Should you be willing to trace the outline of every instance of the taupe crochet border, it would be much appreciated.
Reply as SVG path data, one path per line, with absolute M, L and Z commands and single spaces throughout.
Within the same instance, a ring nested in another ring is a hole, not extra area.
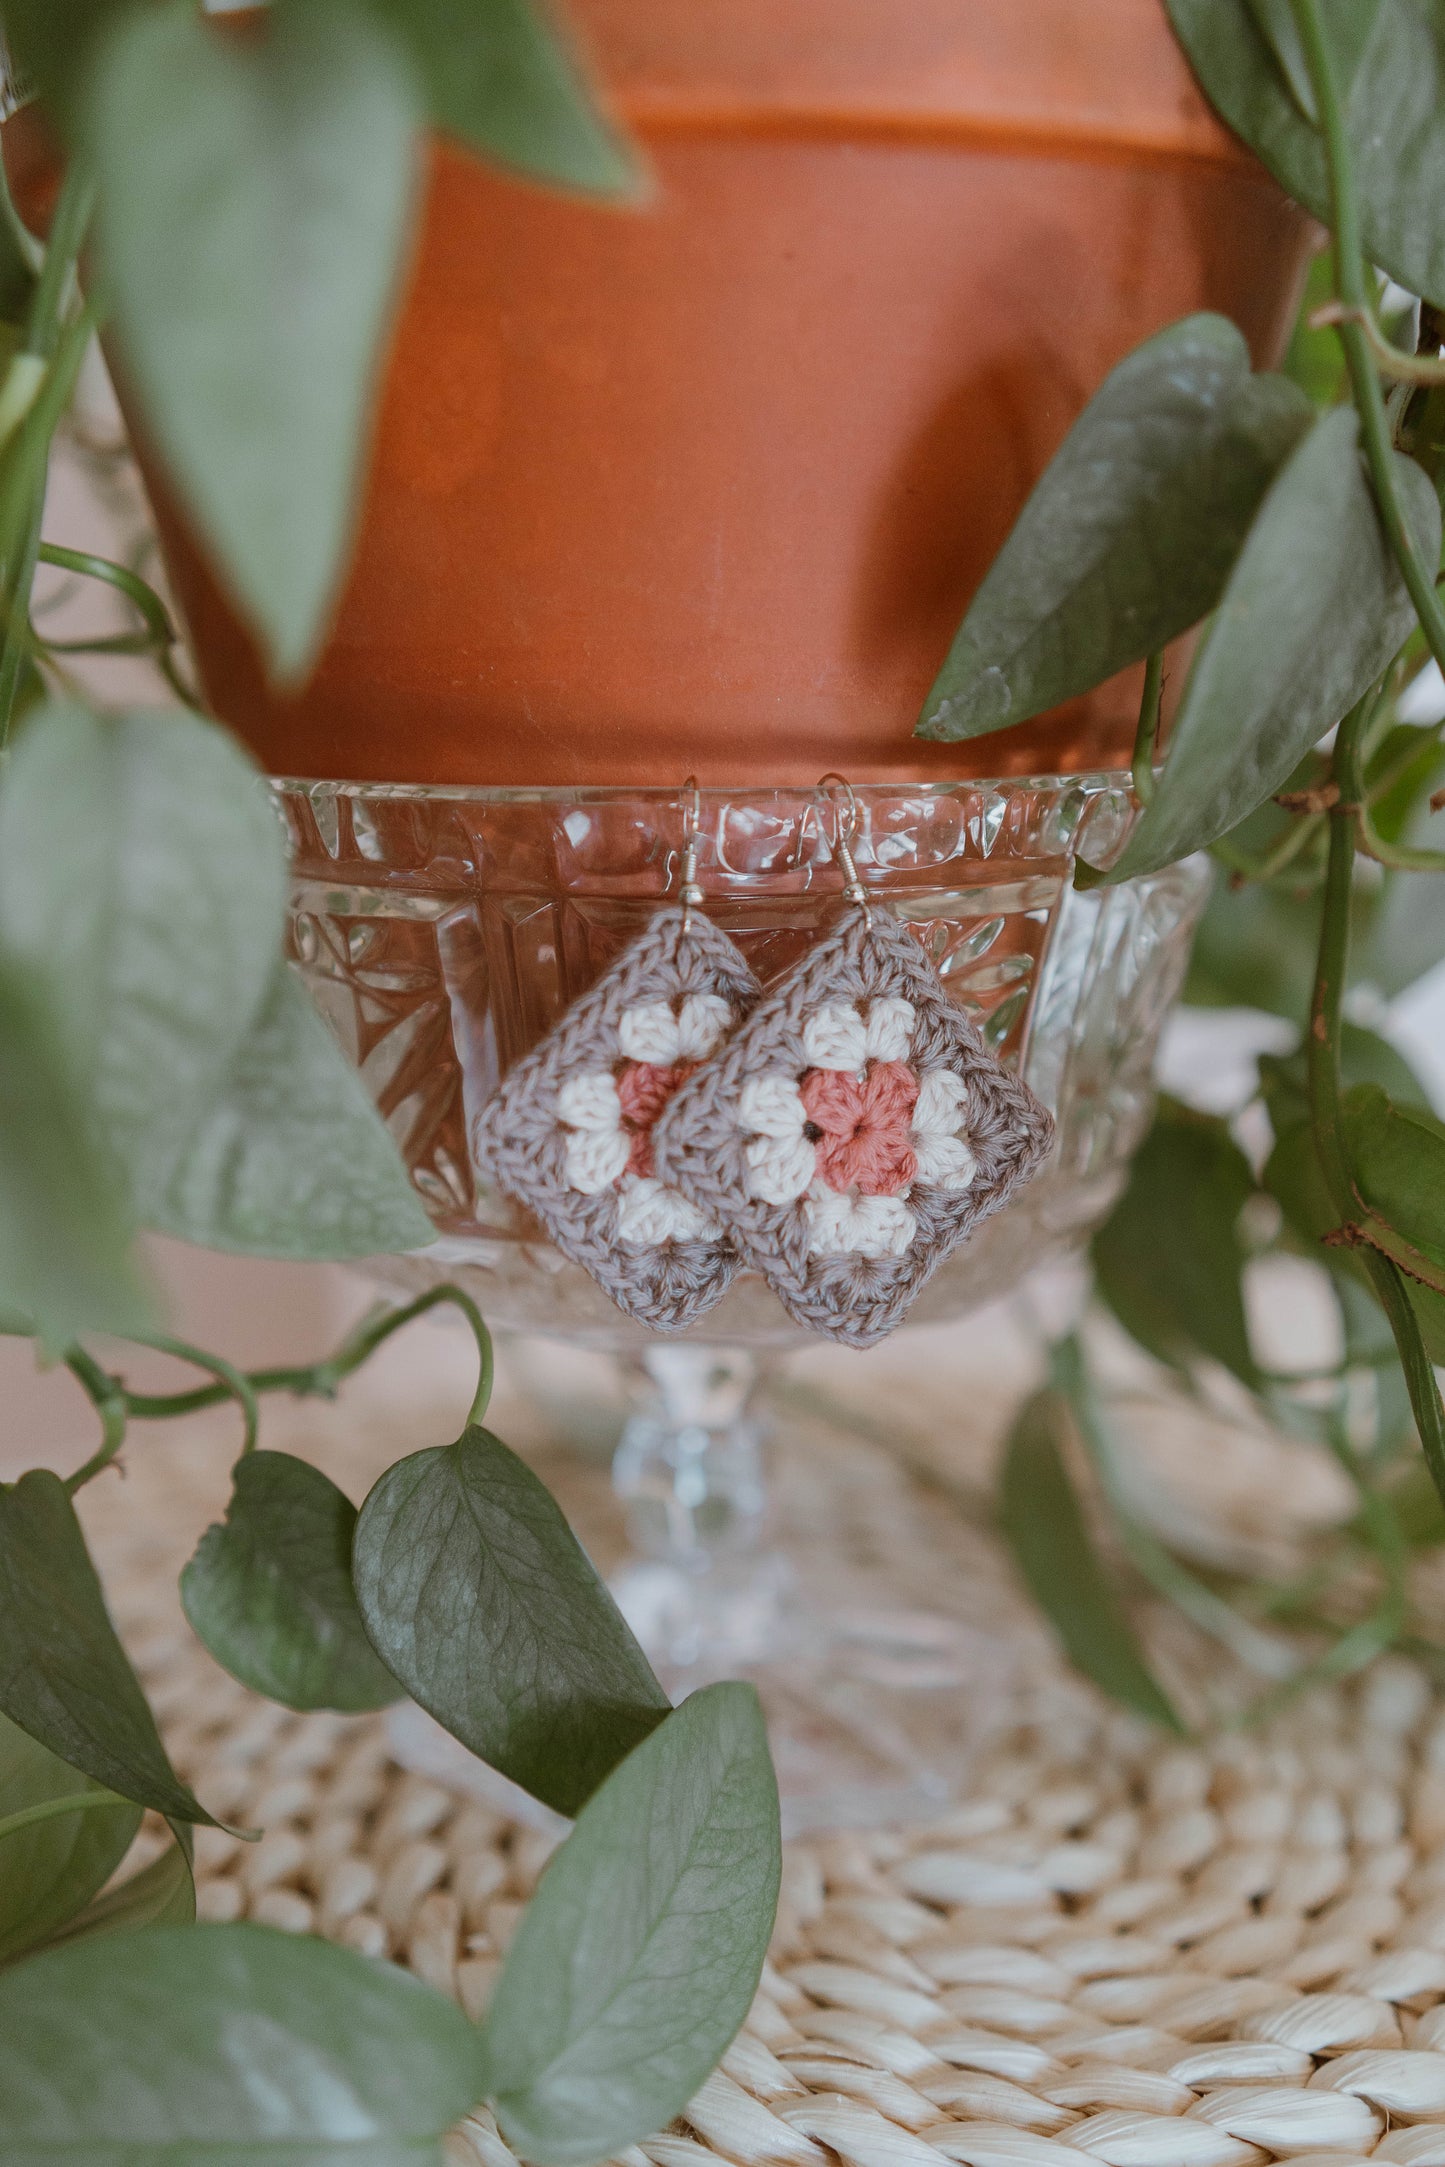
M 874 905 L 871 928 L 855 909 L 763 1000 L 724 1048 L 684 1085 L 664 1111 L 652 1135 L 659 1177 L 729 1225 L 746 1261 L 762 1271 L 787 1312 L 799 1323 L 856 1348 L 872 1345 L 896 1327 L 934 1270 L 1042 1165 L 1053 1142 L 1052 1118 L 1023 1083 L 990 1053 L 973 1023 L 944 995 L 913 933 Z M 916 1182 L 907 1199 L 921 1230 L 903 1258 L 821 1257 L 809 1255 L 807 1220 L 800 1203 L 770 1204 L 748 1196 L 744 1135 L 735 1114 L 745 1079 L 775 1068 L 801 1075 L 811 1064 L 803 1048 L 804 1023 L 825 1001 L 891 995 L 907 997 L 918 1013 L 909 1059 L 918 1068 L 946 1067 L 964 1080 L 968 1091 L 967 1135 L 978 1166 L 974 1183 L 962 1194 Z
M 758 997 L 759 983 L 732 940 L 696 911 L 685 936 L 681 909 L 663 910 L 571 1008 L 541 1045 L 512 1069 L 499 1090 L 473 1118 L 470 1141 L 474 1160 L 506 1191 L 537 1214 L 561 1252 L 587 1270 L 622 1311 L 660 1333 L 681 1333 L 719 1302 L 740 1266 L 732 1240 L 673 1242 L 655 1247 L 623 1242 L 617 1237 L 618 1197 L 614 1189 L 590 1197 L 568 1187 L 565 1166 L 567 1134 L 557 1112 L 559 1089 L 578 1070 L 609 1067 L 621 1058 L 617 1027 L 622 1013 L 636 1003 L 667 1000 L 690 993 L 721 993 L 745 1014 Z

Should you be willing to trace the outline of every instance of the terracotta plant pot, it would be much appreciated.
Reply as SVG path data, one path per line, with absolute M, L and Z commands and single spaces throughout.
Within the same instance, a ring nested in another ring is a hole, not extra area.
M 440 145 L 433 155 L 418 256 L 389 361 L 355 563 L 322 665 L 302 694 L 281 697 L 170 509 L 158 509 L 208 697 L 273 772 L 321 778 L 486 784 L 808 781 L 833 766 L 860 780 L 1096 767 L 1125 761 L 1138 694 L 1126 679 L 1030 728 L 964 747 L 922 745 L 910 728 L 963 609 L 1042 467 L 1105 370 L 1164 322 L 1203 307 L 1232 316 L 1262 362 L 1276 358 L 1296 293 L 1306 224 L 1207 109 L 1157 0 L 713 0 L 571 0 L 569 12 L 609 101 L 642 143 L 657 185 L 645 208 L 601 207 L 517 182 Z

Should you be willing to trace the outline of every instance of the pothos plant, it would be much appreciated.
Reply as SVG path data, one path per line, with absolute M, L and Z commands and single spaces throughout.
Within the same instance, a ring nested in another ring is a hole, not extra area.
M 1268 1010 L 1296 1027 L 1293 1048 L 1261 1060 L 1257 1090 L 1226 1119 L 1164 1101 L 1120 1204 L 1093 1244 L 1097 1294 L 1127 1332 L 1198 1397 L 1220 1404 L 1223 1375 L 1269 1420 L 1328 1447 L 1348 1478 L 1355 1505 L 1294 1583 L 1267 1587 L 1198 1566 L 1151 1527 L 1076 1337 L 1055 1348 L 1049 1385 L 1024 1408 L 1004 1459 L 1001 1517 L 1024 1574 L 1079 1666 L 1123 1701 L 1175 1729 L 1184 1721 L 1146 1662 L 1067 1472 L 1071 1456 L 1092 1462 L 1095 1499 L 1136 1575 L 1259 1675 L 1255 1709 L 1401 1645 L 1444 1667 L 1410 1611 L 1411 1550 L 1445 1540 L 1445 1414 L 1433 1363 L 1445 1361 L 1445 1130 L 1401 1053 L 1371 1027 L 1385 1001 L 1445 957 L 1445 851 L 1429 840 L 1445 768 L 1439 720 L 1410 720 L 1409 689 L 1428 662 L 1445 665 L 1439 494 L 1445 469 L 1445 11 L 1433 0 L 1167 0 L 1174 25 L 1209 98 L 1295 197 L 1329 228 L 1284 374 L 1256 374 L 1233 326 L 1207 315 L 1170 326 L 1118 365 L 1068 435 L 978 592 L 924 710 L 921 735 L 952 741 L 1009 726 L 1146 660 L 1133 772 L 1140 814 L 1114 863 L 1076 867 L 1076 886 L 1094 890 L 1208 850 L 1224 875 L 1204 922 L 1186 998 Z M 1338 1357 L 1314 1372 L 1269 1370 L 1252 1345 L 1243 1287 L 1256 1258 L 1307 1256 L 1325 1273 L 1338 1318 Z M 1157 763 L 1165 644 L 1205 621 Z M 1308 1627 L 1315 1645 L 1281 1635 L 1275 1621 Z
M 485 2099 L 513 2144 L 538 2162 L 598 2159 L 666 2124 L 707 2076 L 747 2014 L 771 1932 L 781 1863 L 777 1791 L 756 1694 L 743 1684 L 711 1685 L 674 1708 L 546 1489 L 484 1425 L 493 1367 L 486 1326 L 465 1293 L 447 1287 L 375 1317 L 315 1366 L 253 1374 L 167 1335 L 133 1245 L 141 1228 L 240 1253 L 336 1259 L 424 1244 L 431 1231 L 377 1113 L 284 961 L 285 847 L 263 780 L 225 732 L 186 709 L 97 714 L 72 695 L 70 649 L 43 638 L 31 602 L 37 562 L 108 583 L 136 609 L 136 631 L 86 645 L 154 654 L 185 697 L 165 608 L 132 570 L 40 539 L 51 442 L 94 328 L 106 320 L 168 470 L 284 675 L 312 659 L 342 567 L 375 352 L 403 257 L 425 126 L 560 186 L 632 189 L 635 169 L 528 0 L 278 0 L 261 26 L 217 28 L 185 0 L 5 0 L 0 19 L 67 147 L 67 175 L 43 246 L 0 206 L 0 746 L 0 1331 L 29 1337 L 89 1395 L 100 1429 L 95 1450 L 67 1476 L 33 1468 L 0 1493 L 0 2152 L 75 2166 L 116 2150 L 155 2161 L 367 2158 L 370 2167 L 438 2158 L 444 2130 Z M 475 1752 L 574 1824 L 525 1915 L 480 2028 L 420 1980 L 351 1952 L 252 1926 L 194 1924 L 190 1831 L 214 1818 L 174 1768 L 107 1611 L 75 1501 L 135 1444 L 135 1427 L 231 1400 L 243 1438 L 224 1522 L 209 1530 L 181 1577 L 184 1610 L 214 1656 L 248 1686 L 294 1709 L 376 1710 L 407 1691 Z M 441 1301 L 461 1310 L 479 1347 L 479 1387 L 459 1438 L 421 1447 L 384 1474 L 360 1508 L 309 1463 L 260 1446 L 260 1404 L 268 1392 L 331 1394 L 393 1332 Z M 96 1335 L 162 1348 L 202 1374 L 194 1390 L 134 1390 Z M 128 1879 L 122 1866 L 146 1813 L 169 1824 L 169 1848 Z
M 178 711 L 98 716 L 64 700 L 66 658 L 31 623 L 37 560 L 111 583 L 140 613 L 133 638 L 177 672 L 165 612 L 131 572 L 39 539 L 48 450 L 88 340 L 103 318 L 170 479 L 283 677 L 312 660 L 343 564 L 374 357 L 405 251 L 424 125 L 555 184 L 626 193 L 638 176 L 559 44 L 522 0 L 273 0 L 262 22 L 222 31 L 185 0 L 0 0 L 0 19 L 68 146 L 68 175 L 45 247 L 0 221 L 7 371 L 0 385 L 0 734 L 13 739 L 0 789 L 0 1303 L 94 1402 L 101 1441 L 68 1477 L 32 1471 L 0 1496 L 0 2125 L 10 2157 L 82 2162 L 110 2148 L 181 2163 L 223 2137 L 230 2157 L 420 2159 L 479 2097 L 531 2158 L 579 2161 L 617 2148 L 675 2113 L 740 2023 L 763 1958 L 779 1871 L 776 1793 L 755 1703 L 744 1687 L 713 1687 L 673 1711 L 545 1491 L 483 1426 L 491 1364 L 484 1327 L 463 1296 L 483 1375 L 463 1436 L 400 1461 L 357 1511 L 316 1469 L 257 1444 L 264 1393 L 330 1391 L 419 1306 L 372 1320 L 328 1361 L 257 1376 L 165 1336 L 131 1246 L 139 1226 L 238 1251 L 341 1257 L 423 1241 L 427 1229 L 373 1110 L 280 960 L 285 865 L 259 778 L 223 733 Z M 1445 1350 L 1445 1139 L 1403 1067 L 1345 1011 L 1350 951 L 1383 987 L 1434 953 L 1419 889 L 1438 857 L 1413 831 L 1438 774 L 1436 734 L 1399 720 L 1396 694 L 1426 653 L 1445 659 L 1438 593 L 1441 366 L 1432 310 L 1445 305 L 1443 23 L 1431 0 L 1172 0 L 1176 26 L 1218 108 L 1333 233 L 1327 328 L 1299 349 L 1311 386 L 1254 373 L 1232 327 L 1205 317 L 1166 330 L 1115 370 L 1050 467 L 969 613 L 921 725 L 947 739 L 1005 727 L 1148 657 L 1135 772 L 1142 813 L 1118 863 L 1078 877 L 1106 883 L 1212 848 L 1241 885 L 1208 929 L 1196 985 L 1291 1002 L 1290 954 L 1315 958 L 1298 1050 L 1264 1074 L 1272 1147 L 1246 1156 L 1232 1127 L 1167 1107 L 1096 1253 L 1101 1293 L 1140 1341 L 1205 1390 L 1211 1362 L 1336 1450 L 1361 1498 L 1343 1547 L 1371 1546 L 1381 1592 L 1322 1658 L 1341 1671 L 1405 1633 L 1411 1423 L 1433 1479 L 1445 1479 L 1445 1419 L 1429 1358 Z M 240 1679 L 294 1707 L 368 1708 L 405 1689 L 495 1765 L 576 1820 L 519 1932 L 481 2031 L 421 1984 L 350 1953 L 244 1926 L 192 1927 L 187 1831 L 208 1815 L 174 1770 L 106 1613 L 73 1499 L 127 1450 L 132 1426 L 231 1398 L 245 1433 L 228 1512 L 186 1569 L 182 1597 L 201 1638 Z M 1238 1651 L 1258 1632 L 1245 1600 L 1190 1570 L 1133 1515 L 1074 1341 L 1011 1441 L 1004 1513 L 1024 1565 L 1086 1669 L 1138 1707 L 1177 1723 L 1091 1553 L 1061 1450 L 1072 1427 L 1094 1452 L 1133 1562 Z M 1238 1284 L 1260 1198 L 1288 1243 L 1324 1259 L 1341 1309 L 1343 1361 L 1305 1383 L 1265 1376 L 1251 1351 Z M 191 1392 L 142 1395 L 92 1350 L 99 1332 L 166 1346 L 205 1376 Z M 1164 644 L 1208 617 L 1159 770 L 1155 759 Z M 1423 303 L 1412 353 L 1380 324 L 1375 265 Z M 147 1809 L 175 1836 L 156 1865 L 108 1887 Z M 1348 399 L 1318 389 L 1319 338 L 1339 342 Z

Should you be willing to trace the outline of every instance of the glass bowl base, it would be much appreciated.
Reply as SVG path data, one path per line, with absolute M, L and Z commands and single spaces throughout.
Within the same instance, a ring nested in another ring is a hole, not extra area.
M 560 1453 L 544 1470 L 674 1702 L 718 1678 L 746 1678 L 758 1688 L 768 1722 L 787 1835 L 932 1819 L 961 1794 L 978 1751 L 1007 1724 L 1014 1688 L 1015 1642 L 999 1635 L 979 1590 L 979 1547 L 989 1539 L 977 1516 L 944 1507 L 888 1447 L 839 1428 L 832 1406 L 809 1407 L 739 1348 L 659 1346 L 629 1365 L 632 1401 L 616 1442 L 609 1492 L 597 1464 Z M 405 1705 L 391 1716 L 391 1748 L 402 1763 L 544 1829 L 564 1825 L 476 1760 L 419 1710 Z
M 779 1782 L 785 1836 L 933 1820 L 961 1794 L 978 1751 L 1005 1723 L 1012 1665 L 1009 1644 L 943 1614 L 897 1607 L 811 1609 L 802 1597 L 790 1563 L 775 1552 L 729 1593 L 666 1586 L 667 1567 L 630 1567 L 613 1588 L 674 1702 L 720 1677 L 747 1679 L 760 1693 Z M 414 1704 L 402 1703 L 389 1717 L 389 1743 L 399 1763 L 538 1828 L 561 1831 L 566 1823 L 477 1759 Z M 712 1634 L 706 1658 L 680 1665 L 648 1646 L 650 1623 L 673 1633 L 680 1613 Z M 768 1655 L 728 1656 L 727 1632 L 741 1626 L 745 1644 L 756 1648 L 768 1617 Z M 882 1598 L 902 1591 L 880 1587 L 871 1592 Z
M 716 1586 L 700 1587 L 670 1567 L 641 1563 L 615 1580 L 613 1590 L 674 1700 L 719 1677 L 745 1677 L 757 1687 L 764 1706 L 783 1803 L 785 1835 L 933 1819 L 959 1795 L 978 1745 L 1001 1723 L 1008 1698 L 1009 1650 L 985 1631 L 938 1611 L 907 1607 L 907 1591 L 876 1571 L 841 1571 L 835 1555 L 774 1550 Z M 697 1637 L 702 1650 L 692 1663 L 671 1659 L 680 1632 Z

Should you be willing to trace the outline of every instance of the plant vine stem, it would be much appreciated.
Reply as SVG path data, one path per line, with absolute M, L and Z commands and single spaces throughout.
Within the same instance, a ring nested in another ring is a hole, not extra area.
M 94 185 L 78 160 L 71 165 L 62 186 L 30 308 L 21 349 L 11 367 L 27 368 L 34 382 L 14 415 L 15 434 L 7 462 L 14 469 L 15 508 L 5 503 L 4 568 L 0 599 L 3 603 L 4 637 L 0 649 L 0 754 L 5 749 L 24 662 L 29 628 L 29 605 L 39 548 L 50 443 L 95 320 L 89 306 L 80 311 L 84 334 L 77 348 L 65 315 L 72 278 L 93 208 Z
M 1329 1444 L 1360 1499 L 1370 1541 L 1381 1566 L 1385 1587 L 1367 1615 L 1338 1635 L 1324 1654 L 1249 1704 L 1238 1721 L 1244 1728 L 1274 1713 L 1314 1685 L 1351 1675 L 1390 1647 L 1397 1645 L 1407 1619 L 1407 1552 L 1397 1514 L 1389 1498 L 1374 1487 L 1337 1420 L 1328 1425 Z M 1333 1630 L 1323 1619 L 1320 1629 Z
M 40 543 L 40 562 L 110 586 L 128 601 L 140 616 L 145 630 L 132 634 L 119 634 L 103 638 L 56 641 L 43 639 L 31 626 L 32 642 L 47 658 L 67 654 L 131 654 L 152 656 L 173 691 L 188 705 L 200 712 L 200 698 L 175 667 L 174 652 L 180 642 L 165 602 L 153 587 L 129 568 L 104 557 L 50 543 Z
M 1332 1452 L 1358 1494 L 1369 1542 L 1379 1561 L 1385 1577 L 1384 1596 L 1374 1615 L 1382 1628 L 1390 1618 L 1394 1621 L 1393 1639 L 1404 1626 L 1407 1606 L 1407 1551 L 1395 1506 L 1388 1495 L 1376 1488 L 1368 1470 L 1346 1437 L 1342 1408 L 1338 1401 L 1326 1424 L 1326 1435 Z
M 1434 659 L 1445 669 L 1445 616 L 1434 584 L 1436 568 L 1420 564 L 1399 500 L 1388 419 L 1372 351 L 1358 315 L 1368 310 L 1367 271 L 1353 171 L 1353 158 L 1319 0 L 1290 0 L 1290 8 L 1302 43 L 1315 96 L 1328 173 L 1336 296 L 1347 315 L 1335 328 L 1342 345 L 1361 428 L 1363 446 L 1387 540 L 1399 566 Z
M 1371 810 L 1419 760 L 1424 747 L 1437 739 L 1445 721 L 1411 732 L 1419 741 L 1406 747 L 1366 786 L 1365 761 L 1374 752 L 1379 726 L 1387 726 L 1392 702 L 1383 688 L 1374 719 L 1361 735 L 1355 757 L 1352 786 L 1348 794 L 1357 809 L 1357 845 L 1361 852 L 1386 867 L 1413 872 L 1445 872 L 1445 852 L 1391 843 L 1377 833 Z
M 72 277 L 89 224 L 94 201 L 94 186 L 83 164 L 73 160 L 67 170 L 53 216 L 25 330 L 23 351 L 46 361 L 56 352 Z
M 1363 1262 L 1392 1331 L 1427 1465 L 1441 1501 L 1445 1504 L 1445 1405 L 1403 1274 L 1393 1262 L 1370 1247 L 1361 1252 Z
M 38 554 L 51 440 L 68 400 L 99 315 L 90 302 L 65 326 L 38 393 L 5 455 L 5 487 L 0 499 L 0 547 L 5 559 L 0 581 L 0 621 L 4 627 L 0 656 L 0 755 L 6 749 L 20 674 L 30 644 L 30 600 Z
M 1338 328 L 1347 323 L 1358 324 L 1380 369 L 1397 381 L 1419 386 L 1430 386 L 1445 383 L 1445 360 L 1420 354 L 1409 354 L 1397 347 L 1386 337 L 1369 307 L 1354 309 L 1335 301 L 1313 311 L 1308 321 L 1310 329 Z
M 396 1310 L 384 1310 L 365 1319 L 330 1356 L 314 1364 L 242 1372 L 217 1357 L 178 1341 L 157 1337 L 135 1341 L 212 1371 L 217 1382 L 171 1394 L 134 1393 L 78 1346 L 67 1351 L 66 1364 L 94 1404 L 103 1422 L 103 1440 L 97 1452 L 65 1484 L 71 1494 L 113 1462 L 125 1439 L 127 1420 L 169 1420 L 237 1400 L 246 1415 L 246 1452 L 255 1445 L 259 1417 L 258 1398 L 265 1394 L 282 1391 L 297 1397 L 333 1398 L 341 1382 L 360 1368 L 383 1343 L 416 1318 L 443 1304 L 460 1309 L 474 1335 L 479 1357 L 478 1383 L 467 1418 L 468 1426 L 482 1423 L 490 1399 L 495 1372 L 492 1338 L 476 1304 L 459 1288 L 449 1283 L 429 1290 Z
M 1314 1140 L 1332 1202 L 1343 1224 L 1354 1219 L 1360 1206 L 1341 1133 L 1340 1116 L 1343 1001 L 1349 966 L 1350 919 L 1356 834 L 1353 804 L 1359 785 L 1360 739 L 1369 713 L 1369 695 L 1340 724 L 1334 751 L 1334 768 L 1342 800 L 1330 813 L 1329 847 L 1316 975 L 1307 1046 L 1308 1083 Z M 1396 1265 L 1368 1246 L 1360 1257 L 1391 1327 L 1424 1454 L 1438 1492 L 1445 1503 L 1445 1407 L 1405 1283 Z
M 110 1791 L 92 1790 L 37 1802 L 0 1819 L 0 1842 L 27 1827 L 66 1814 L 126 1805 L 127 1801 Z
M 1150 655 L 1147 662 L 1132 758 L 1132 776 L 1134 788 L 1141 805 L 1147 805 L 1155 794 L 1155 781 L 1153 767 L 1161 716 L 1164 658 L 1162 651 Z
M 1220 839 L 1210 846 L 1210 853 L 1244 883 L 1267 881 L 1286 869 L 1303 852 L 1322 826 L 1322 816 L 1317 814 L 1295 814 L 1291 819 L 1279 841 L 1261 858 L 1253 859 Z
M 51 566 L 112 587 L 131 603 L 156 641 L 175 642 L 177 635 L 164 601 L 152 586 L 127 567 L 92 552 L 46 543 L 41 548 L 41 560 Z M 69 651 L 71 643 L 52 643 L 58 651 Z
M 1406 775 L 1418 759 L 1427 742 L 1436 739 L 1445 727 L 1445 718 L 1431 726 L 1418 727 L 1415 732 L 1420 744 L 1405 747 L 1377 773 L 1362 801 L 1373 806 L 1399 781 Z
M 243 1417 L 243 1455 L 255 1450 L 258 1438 L 260 1411 L 256 1391 L 250 1380 L 233 1365 L 223 1358 L 166 1335 L 150 1335 L 136 1342 L 210 1373 L 227 1394 L 237 1401 Z
M 95 1453 L 65 1481 L 64 1488 L 72 1496 L 114 1461 L 125 1441 L 130 1410 L 123 1385 L 108 1373 L 78 1346 L 66 1353 L 66 1364 L 90 1397 L 101 1420 L 102 1440 Z
M 1279 1680 L 1296 1667 L 1293 1653 L 1285 1644 L 1253 1624 L 1186 1568 L 1134 1515 L 1122 1483 L 1114 1444 L 1095 1393 L 1077 1334 L 1071 1334 L 1051 1350 L 1052 1381 L 1070 1407 L 1079 1438 L 1099 1480 L 1126 1554 L 1144 1580 L 1200 1629 L 1256 1673 Z
M 22 628 L 28 627 L 28 597 L 33 586 L 41 538 L 45 491 L 43 476 L 33 487 L 22 531 L 3 582 L 4 638 L 0 645 L 0 756 L 5 752 L 26 659 L 27 642 Z
M 1358 843 L 1363 854 L 1388 868 L 1410 872 L 1445 873 L 1445 852 L 1388 843 L 1376 833 L 1362 808 L 1358 817 Z
M 1368 1615 L 1342 1633 L 1325 1654 L 1246 1706 L 1226 1727 L 1245 1730 L 1271 1717 L 1316 1685 L 1347 1677 L 1362 1669 L 1398 1641 L 1394 1590 L 1388 1590 Z
M 476 1304 L 458 1287 L 448 1282 L 423 1294 L 399 1310 L 382 1313 L 363 1322 L 330 1360 L 317 1367 L 328 1379 L 329 1389 L 364 1363 L 382 1343 L 409 1322 L 440 1305 L 454 1306 L 462 1313 L 476 1341 L 479 1360 L 478 1382 L 467 1420 L 469 1426 L 482 1422 L 490 1400 L 494 1378 L 494 1350 L 491 1336 Z
M 1339 1125 L 1340 1068 L 1344 994 L 1348 970 L 1355 839 L 1354 812 L 1339 805 L 1329 815 L 1329 841 L 1316 973 L 1307 1046 L 1307 1077 L 1314 1137 L 1332 1202 L 1344 1222 L 1354 1217 L 1355 1199 Z M 1349 759 L 1349 741 L 1359 725 L 1363 702 L 1340 725 L 1335 757 L 1337 775 Z
M 1342 1546 L 1321 1558 L 1290 1580 L 1276 1583 L 1258 1582 L 1246 1583 L 1238 1598 L 1262 1615 L 1287 1619 L 1305 1614 L 1318 1597 L 1326 1595 L 1344 1568 L 1345 1559 Z

